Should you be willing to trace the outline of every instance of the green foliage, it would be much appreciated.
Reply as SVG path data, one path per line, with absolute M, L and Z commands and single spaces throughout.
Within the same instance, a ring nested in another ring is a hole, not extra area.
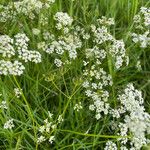
M 0 76 L 0 92 L 4 96 L 0 97 L 0 101 L 4 100 L 8 103 L 9 109 L 5 110 L 0 109 L 0 150 L 17 150 L 21 149 L 26 150 L 50 150 L 48 149 L 57 150 L 97 150 L 104 149 L 105 142 L 109 139 L 116 141 L 118 135 L 112 135 L 112 133 L 108 133 L 110 125 L 111 118 L 103 118 L 98 121 L 92 116 L 94 116 L 88 109 L 89 103 L 82 93 L 83 89 L 81 85 L 83 78 L 82 70 L 83 70 L 82 60 L 87 43 L 84 43 L 84 46 L 83 50 L 79 51 L 79 55 L 77 59 L 73 60 L 72 64 L 62 68 L 55 68 L 49 55 L 41 51 L 43 58 L 42 63 L 34 65 L 32 62 L 25 65 L 26 69 L 23 75 L 19 77 L 9 76 Z M 43 31 L 46 30 L 59 35 L 58 31 L 54 28 L 55 24 L 53 20 L 53 15 L 58 11 L 67 12 L 74 20 L 88 31 L 91 25 L 101 16 L 112 17 L 116 20 L 116 25 L 110 30 L 117 39 L 123 38 L 126 43 L 126 48 L 130 57 L 131 61 L 130 65 L 116 72 L 114 79 L 114 91 L 123 88 L 127 83 L 131 82 L 135 83 L 136 87 L 142 91 L 144 95 L 146 109 L 150 114 L 150 106 L 149 102 L 150 96 L 150 49 L 148 48 L 143 50 L 132 44 L 131 46 L 131 40 L 129 34 L 133 29 L 133 17 L 139 10 L 140 6 L 150 6 L 150 2 L 147 0 L 70 0 L 56 0 L 47 13 L 45 10 L 45 16 L 48 17 L 49 24 L 43 27 L 39 23 L 37 17 L 34 21 L 27 18 L 23 15 L 18 18 L 15 22 L 9 21 L 4 23 L 0 23 L 0 34 L 6 34 L 12 36 L 19 32 L 25 32 L 30 39 L 30 45 L 33 49 L 37 48 L 36 44 L 42 39 L 42 36 L 35 37 L 32 33 L 32 28 L 38 28 Z M 43 120 L 47 118 L 49 111 L 54 114 L 54 120 L 57 120 L 59 115 L 63 114 L 64 118 L 64 121 L 55 131 L 56 138 L 54 144 L 49 144 L 48 142 L 38 145 L 36 141 L 38 137 L 38 133 L 39 126 L 43 124 Z M 14 118 L 16 128 L 10 131 L 3 128 L 4 123 L 10 118 Z M 13 90 L 15 86 L 23 90 L 21 98 L 15 98 Z M 78 112 L 73 110 L 74 105 L 79 102 L 83 102 L 83 109 Z M 143 71 L 139 72 L 135 68 L 138 58 L 140 58 Z M 6 4 L 8 0 L 1 0 L 0 4 Z M 86 130 L 90 133 L 85 134 Z M 146 150 L 150 149 L 147 145 Z M 45 81 L 46 78 L 49 82 Z

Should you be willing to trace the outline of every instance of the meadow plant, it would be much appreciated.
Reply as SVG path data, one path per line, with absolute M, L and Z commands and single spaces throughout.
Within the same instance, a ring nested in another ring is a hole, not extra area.
M 142 64 L 139 56 L 136 66 L 132 64 L 132 60 L 130 54 L 130 46 L 140 50 L 144 48 L 148 50 L 150 45 L 150 8 L 143 6 L 133 18 L 132 29 L 127 39 L 122 36 L 117 36 L 117 26 L 120 25 L 115 17 L 97 16 L 86 26 L 88 15 L 77 18 L 78 16 L 73 16 L 73 8 L 68 11 L 64 11 L 60 2 L 53 0 L 22 0 L 22 1 L 2 3 L 0 6 L 0 23 L 5 24 L 7 29 L 7 23 L 15 23 L 16 31 L 14 28 L 8 33 L 2 25 L 3 30 L 0 36 L 0 84 L 3 84 L 0 88 L 0 116 L 1 120 L 0 124 L 2 127 L 0 130 L 0 147 L 7 149 L 66 149 L 82 149 L 127 150 L 139 150 L 150 142 L 150 116 L 142 88 L 138 88 L 136 81 L 130 78 L 130 68 L 135 74 L 142 71 Z M 77 1 L 72 1 L 68 3 L 71 4 L 70 8 L 81 3 Z M 85 3 L 83 3 L 83 8 L 85 7 Z M 56 7 L 59 3 L 59 9 Z

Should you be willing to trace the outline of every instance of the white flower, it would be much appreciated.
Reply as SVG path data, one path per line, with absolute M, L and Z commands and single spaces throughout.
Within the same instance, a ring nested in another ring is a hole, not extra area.
M 85 92 L 86 96 L 90 97 L 91 95 L 92 97 L 92 91 L 90 90 L 86 90 Z
M 78 111 L 82 109 L 83 108 L 81 102 L 77 103 L 79 104 L 75 104 L 74 109 L 74 110 Z
M 15 50 L 13 46 L 13 41 L 14 43 L 13 39 L 12 39 L 7 35 L 1 35 L 0 38 L 0 54 L 2 54 L 2 57 L 6 57 L 10 58 L 15 55 Z
M 128 130 L 129 130 L 133 137 L 129 140 L 131 140 L 130 143 L 135 149 L 139 149 L 144 145 L 147 143 L 146 135 L 145 134 L 149 128 L 150 126 L 150 116 L 149 114 L 145 112 L 145 109 L 143 105 L 144 101 L 142 97 L 141 91 L 136 90 L 133 85 L 132 83 L 128 84 L 123 93 L 124 94 L 119 95 L 118 99 L 121 103 L 126 111 L 122 113 L 128 112 L 126 113 L 128 114 L 124 116 L 124 123 L 120 123 L 119 127 L 120 129 L 120 135 L 124 136 L 126 135 Z M 125 138 L 120 138 L 121 142 L 125 144 L 127 141 L 127 139 Z
M 89 106 L 89 110 L 94 111 L 95 110 L 95 106 L 93 104 Z
M 48 115 L 50 119 L 51 119 L 53 115 L 54 114 L 50 113 L 50 111 L 48 111 Z
M 45 31 L 44 30 L 43 35 L 44 40 L 47 40 L 45 41 L 50 40 L 54 41 L 55 37 L 54 34 L 49 33 L 51 32 Z
M 88 40 L 90 37 L 91 36 L 87 33 L 83 35 L 83 39 L 84 39 Z
M 113 115 L 112 116 L 116 118 L 120 118 L 120 112 L 116 109 L 111 109 L 109 113 Z
M 39 132 L 43 133 L 45 130 L 45 126 L 44 125 L 39 127 Z
M 123 41 L 124 40 L 114 40 L 112 45 L 109 51 L 110 51 L 110 53 L 115 59 L 115 65 L 116 69 L 119 69 L 123 64 L 125 58 L 126 60 L 126 54 L 125 45 Z
M 20 97 L 22 93 L 22 89 L 16 88 L 14 88 L 15 95 L 17 98 L 21 98 Z
M 62 62 L 60 59 L 56 59 L 55 58 L 54 63 L 57 67 L 61 67 L 63 63 Z
M 7 6 L 3 5 L 4 10 L 3 8 L 3 10 L 0 14 L 0 18 L 2 19 L 0 19 L 2 22 L 6 22 L 9 19 L 16 19 L 18 15 L 23 14 L 25 16 L 29 17 L 30 19 L 34 19 L 36 15 L 40 13 L 40 12 L 44 7 L 47 4 L 47 5 L 52 3 L 55 1 L 53 0 L 48 0 L 47 3 L 41 2 L 40 0 L 21 0 L 23 1 L 9 2 Z
M 59 115 L 57 120 L 59 124 L 60 123 L 64 121 L 64 120 L 62 115 Z
M 133 40 L 132 38 L 133 42 L 138 43 L 140 43 L 140 47 L 142 48 L 146 48 L 149 44 L 150 46 L 150 39 L 149 34 L 150 36 L 149 30 L 147 31 L 143 34 L 139 34 L 139 35 L 135 33 L 132 33 Z
M 30 60 L 32 62 L 36 63 L 40 63 L 42 61 L 41 58 L 41 54 L 37 51 L 30 51 L 28 60 Z
M 98 28 L 94 28 L 94 30 L 92 29 L 93 32 L 95 37 L 94 42 L 98 43 L 96 44 L 101 44 L 107 41 L 113 41 L 114 38 L 113 37 L 109 32 L 108 34 L 107 28 L 104 26 Z
M 108 141 L 106 144 L 105 148 L 103 149 L 106 150 L 117 150 L 117 145 L 111 141 Z
M 8 107 L 6 101 L 2 101 L 0 105 L 0 108 L 7 109 L 8 109 Z
M 40 49 L 45 50 L 46 46 L 46 43 L 44 42 L 40 42 L 37 44 L 37 48 Z
M 50 131 L 50 129 L 52 124 L 53 123 L 49 122 L 48 123 L 47 122 L 45 126 L 45 130 L 48 134 Z
M 33 28 L 32 31 L 34 35 L 39 35 L 41 31 L 37 28 Z
M 63 28 L 61 23 L 57 23 L 56 26 L 57 29 L 60 30 Z
M 16 75 L 20 76 L 20 75 L 24 73 L 22 72 L 26 69 L 25 68 L 22 64 L 22 63 L 17 61 L 17 60 L 13 62 L 15 63 L 9 62 L 11 61 L 0 60 L 0 76 L 1 74 L 6 75 Z
M 140 70 L 141 72 L 142 68 L 140 60 L 138 60 L 136 66 L 139 72 Z
M 85 88 L 88 88 L 90 86 L 88 81 L 84 81 L 86 82 L 83 82 L 82 86 Z
M 19 34 L 15 35 L 15 40 L 16 40 L 15 44 L 17 47 L 19 57 L 18 55 L 18 57 L 26 62 L 30 61 L 36 63 L 40 63 L 41 61 L 41 55 L 38 51 L 34 51 L 28 50 L 28 46 L 29 38 L 23 33 L 24 34 L 18 33 Z
M 69 28 L 67 27 L 64 28 L 64 32 L 65 34 L 69 33 Z
M 101 114 L 99 113 L 95 115 L 95 117 L 98 121 L 101 117 Z
M 13 119 L 9 119 L 4 125 L 4 129 L 13 129 L 11 128 L 15 127 L 13 122 L 14 120 Z
M 58 28 L 58 23 L 60 27 L 60 24 L 62 26 L 70 26 L 72 24 L 73 20 L 67 13 L 59 12 L 57 12 L 54 17 L 54 19 L 58 22 L 57 25 L 57 29 L 61 29 L 62 28 Z
M 55 137 L 54 136 L 50 136 L 49 141 L 51 145 L 55 139 Z
M 132 34 L 132 39 L 134 43 L 139 43 L 141 48 L 145 48 L 149 46 L 150 44 L 150 34 L 149 30 L 150 20 L 150 8 L 142 7 L 141 8 L 138 14 L 134 16 L 134 23 L 135 29 L 138 29 L 138 34 L 136 33 L 132 33 L 131 36 Z M 140 30 L 140 33 L 142 34 L 139 34 L 139 30 Z
M 55 124 L 54 123 L 51 127 L 53 130 L 57 128 L 57 125 Z
M 124 146 L 122 146 L 121 145 L 120 150 L 128 150 L 128 148 Z M 130 148 L 130 150 L 131 150 L 131 149 Z
M 46 139 L 45 137 L 41 135 L 37 140 L 37 143 L 41 143 L 47 140 Z
M 150 8 L 142 7 L 141 6 L 140 13 L 144 15 L 144 24 L 145 26 L 149 26 L 150 24 Z
M 20 61 L 19 63 L 16 59 L 16 62 L 15 60 L 13 64 L 12 62 L 12 68 L 9 68 L 9 73 L 12 75 L 16 75 L 20 76 L 20 75 L 24 73 L 22 72 L 26 69 L 25 68 L 22 64 Z
M 134 23 L 140 23 L 141 19 L 141 16 L 139 15 L 135 15 L 133 19 L 134 21 Z
M 114 25 L 115 24 L 114 19 L 115 18 L 108 18 L 108 20 L 105 16 L 101 16 L 103 17 L 97 20 L 99 23 L 99 24 L 104 25 L 111 26 L 109 25 Z
M 18 50 L 23 49 L 27 49 L 28 44 L 29 40 L 29 38 L 25 35 L 27 34 L 22 33 L 18 33 L 14 36 L 15 38 L 15 45 L 16 45 Z

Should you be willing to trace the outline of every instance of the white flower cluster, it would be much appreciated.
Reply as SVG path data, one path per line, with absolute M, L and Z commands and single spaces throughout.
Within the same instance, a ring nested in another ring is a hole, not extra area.
M 30 61 L 36 63 L 40 63 L 41 61 L 41 55 L 38 51 L 34 51 L 28 50 L 28 44 L 29 38 L 23 33 L 19 33 L 15 35 L 15 42 L 16 48 L 18 52 L 18 57 L 26 62 Z
M 92 32 L 94 33 L 94 37 L 95 37 L 93 41 L 97 44 L 101 44 L 108 41 L 113 41 L 114 39 L 114 38 L 108 31 L 107 27 L 105 26 L 101 26 L 97 28 L 96 27 L 95 25 L 91 25 Z
M 142 7 L 141 6 L 139 13 L 138 14 L 134 16 L 134 22 L 136 26 L 136 28 L 143 29 L 146 27 L 149 27 L 150 23 L 150 8 Z
M 57 123 L 62 123 L 64 120 L 62 115 L 59 115 L 57 121 L 59 122 Z
M 4 109 L 8 109 L 8 107 L 6 101 L 2 101 L 0 104 L 0 108 Z
M 81 35 L 84 40 L 88 40 L 90 38 L 90 34 L 89 33 L 84 30 L 86 29 L 79 27 L 81 26 L 76 25 L 78 26 L 75 26 L 74 31 L 74 35 L 78 36 Z
M 125 89 L 123 94 L 119 95 L 118 100 L 119 102 L 120 100 L 121 104 L 125 110 L 124 117 L 124 123 L 120 123 L 119 125 L 120 131 L 120 135 L 123 136 L 127 136 L 129 130 L 133 137 L 130 139 L 130 146 L 135 149 L 138 150 L 144 145 L 147 144 L 146 133 L 149 133 L 150 131 L 150 116 L 145 110 L 144 105 L 143 107 L 144 100 L 143 100 L 141 91 L 136 90 L 133 85 L 132 83 L 129 83 Z M 127 143 L 127 139 L 123 138 L 122 139 L 122 143 L 125 144 Z
M 104 16 L 103 16 L 99 19 L 97 19 L 98 23 L 102 25 L 110 26 L 115 24 L 114 19 L 115 18 L 107 18 Z
M 119 118 L 123 119 L 123 122 L 119 122 L 117 126 L 118 126 L 117 129 L 119 129 L 118 135 L 122 136 L 122 138 L 119 138 L 118 141 L 120 141 L 122 146 L 121 145 L 121 149 L 126 150 L 128 149 L 128 147 L 133 150 L 140 150 L 142 146 L 147 144 L 148 142 L 148 140 L 145 135 L 150 133 L 150 116 L 145 110 L 144 105 L 143 107 L 144 101 L 141 91 L 135 89 L 132 83 L 129 83 L 125 89 L 124 89 L 123 93 L 118 96 L 118 108 L 114 109 L 111 108 L 109 112 L 109 114 L 113 117 L 118 119 Z M 132 136 L 130 137 L 132 138 L 127 138 L 128 135 Z M 115 129 L 116 128 L 112 129 L 115 130 Z M 120 102 L 120 106 L 119 104 Z
M 112 84 L 111 76 L 106 73 L 99 65 L 97 66 L 93 65 L 88 69 L 84 70 L 84 75 L 86 80 L 83 82 L 83 86 L 86 90 L 85 91 L 85 95 L 90 98 L 92 99 L 92 103 L 89 107 L 90 110 L 92 111 L 96 111 L 96 115 L 95 116 L 97 120 L 101 118 L 101 113 L 103 112 L 105 115 L 108 114 L 109 110 L 109 106 L 110 107 L 108 102 L 109 92 L 106 90 L 105 90 L 107 86 L 111 86 Z
M 149 46 L 150 44 L 150 34 L 149 30 L 147 31 L 143 34 L 140 34 L 132 33 L 132 39 L 134 43 L 140 43 L 140 47 L 143 48 L 145 48 Z
M 46 139 L 45 137 L 41 135 L 39 138 L 38 136 L 37 143 L 41 143 L 47 140 Z
M 77 53 L 76 49 L 80 48 L 81 46 L 81 42 L 77 37 L 73 37 L 71 34 L 69 37 L 67 37 L 60 39 L 57 41 L 56 40 L 51 42 L 52 43 L 45 44 L 42 48 L 46 53 L 51 54 L 55 53 L 59 55 L 63 55 L 66 52 L 68 52 L 70 60 L 71 59 L 75 59 L 77 57 Z
M 46 136 L 45 138 L 44 134 L 49 133 L 57 127 L 57 126 L 55 123 L 54 125 L 52 121 L 48 121 L 48 118 L 44 120 L 44 125 L 43 125 L 39 127 L 39 131 L 41 134 L 37 140 L 37 143 L 41 143 L 45 141 L 46 141 Z M 49 143 L 50 141 L 51 145 L 54 140 L 54 136 L 50 136 L 49 139 Z
M 104 71 L 103 67 L 102 69 L 104 58 L 111 59 L 109 58 L 110 56 L 113 60 L 115 68 L 118 69 L 122 67 L 125 58 L 126 58 L 126 62 L 127 64 L 127 59 L 125 47 L 123 40 L 117 40 L 108 32 L 107 26 L 112 25 L 114 23 L 113 19 L 109 19 L 107 20 L 104 16 L 103 18 L 98 20 L 100 25 L 102 24 L 103 26 L 98 28 L 94 25 L 90 26 L 92 27 L 92 31 L 94 34 L 94 47 L 85 50 L 86 60 L 83 61 L 85 68 L 83 75 L 85 76 L 85 80 L 83 84 L 83 86 L 86 90 L 85 91 L 86 96 L 90 98 L 91 98 L 93 103 L 89 106 L 89 109 L 96 112 L 95 116 L 97 120 L 101 118 L 102 111 L 105 115 L 110 114 L 114 116 L 114 117 L 119 118 L 120 116 L 120 112 L 124 112 L 124 110 L 123 109 L 117 110 L 111 108 L 109 102 L 108 103 L 109 93 L 109 87 L 113 84 L 111 75 Z M 106 25 L 103 24 L 108 24 Z M 106 46 L 109 45 L 108 47 Z
M 58 37 L 58 39 L 52 34 L 51 36 L 50 33 L 46 32 L 44 32 L 43 34 L 43 38 L 46 40 L 41 42 L 37 44 L 38 49 L 42 49 L 44 51 L 49 54 L 51 54 L 52 58 L 54 55 L 54 63 L 57 67 L 61 67 L 62 65 L 67 64 L 72 60 L 74 60 L 77 56 L 77 49 L 81 48 L 82 44 L 82 43 L 78 36 L 76 36 L 70 33 L 68 35 L 64 36 L 62 36 Z M 64 58 L 65 55 L 65 60 Z
M 86 58 L 92 58 L 92 57 L 97 59 L 98 60 L 96 61 L 101 60 L 105 59 L 107 55 L 105 50 L 103 49 L 99 49 L 96 45 L 95 47 L 88 49 L 86 49 Z
M 35 35 L 39 35 L 41 31 L 37 28 L 33 28 L 32 31 L 33 34 Z
M 108 141 L 107 143 L 106 141 L 106 145 L 104 149 L 105 150 L 117 150 L 117 146 L 114 142 L 110 141 Z
M 84 107 L 82 106 L 81 102 L 80 102 L 76 104 L 75 103 L 74 110 L 79 111 Z
M 14 122 L 13 124 L 14 119 L 9 119 L 4 125 L 4 129 L 11 129 L 15 127 Z
M 62 61 L 60 59 L 56 59 L 55 58 L 54 63 L 57 67 L 61 67 L 62 65 Z
M 6 22 L 8 20 L 14 20 L 16 16 L 16 12 L 13 11 L 13 6 L 10 2 L 7 6 L 1 5 L 0 6 L 0 22 Z
M 25 68 L 22 63 L 17 61 L 17 60 L 13 62 L 15 63 L 9 62 L 11 61 L 0 60 L 0 75 L 16 75 L 20 76 L 20 75 L 24 73 L 22 72 L 26 69 Z
M 72 59 L 73 61 L 77 56 L 77 49 L 81 48 L 82 44 L 82 43 L 78 35 L 73 33 L 72 34 L 72 30 L 74 33 L 74 27 L 73 27 L 69 29 L 68 27 L 71 26 L 73 20 L 67 13 L 57 12 L 54 16 L 54 18 L 59 25 L 60 23 L 63 28 L 63 31 L 68 34 L 60 34 L 59 36 L 57 35 L 52 34 L 45 30 L 42 34 L 44 41 L 39 42 L 37 45 L 38 49 L 41 49 L 52 56 L 54 59 L 54 63 L 57 67 L 61 67 L 62 65 L 69 64 L 70 64 Z
M 27 16 L 29 16 L 30 19 L 34 19 L 35 18 L 34 11 L 37 13 L 39 13 L 40 9 L 42 9 L 42 2 L 38 0 L 24 0 L 20 2 L 14 2 L 14 7 L 17 14 L 23 14 Z
M 14 36 L 14 39 L 11 38 L 7 35 L 1 35 L 0 38 L 0 53 L 4 59 L 0 60 L 0 75 L 18 75 L 20 76 L 23 72 L 25 69 L 24 65 L 16 59 L 15 62 L 13 58 L 16 56 L 20 59 L 25 61 L 26 62 L 30 61 L 36 63 L 40 63 L 41 61 L 41 55 L 38 51 L 34 51 L 28 50 L 28 44 L 29 40 L 27 36 L 26 35 L 22 33 L 19 33 Z M 4 60 L 7 58 L 9 60 Z
M 46 2 L 51 4 L 55 2 L 55 0 L 47 0 Z
M 4 57 L 6 57 L 10 58 L 15 55 L 15 50 L 13 46 L 13 39 L 12 39 L 7 35 L 1 35 L 0 38 L 0 54 L 2 54 L 2 57 L 6 58 Z
M 114 57 L 112 58 L 115 58 L 115 65 L 116 69 L 119 69 L 122 65 L 124 61 L 125 58 L 126 60 L 126 65 L 128 65 L 128 56 L 126 56 L 125 44 L 124 44 L 123 40 L 114 40 L 112 45 L 111 45 L 109 50 L 110 54 Z
M 55 19 L 57 23 L 56 24 L 56 28 L 59 30 L 63 28 L 71 26 L 71 25 L 73 21 L 73 19 L 66 13 L 61 12 L 57 12 L 54 17 L 54 19 Z
M 22 89 L 16 88 L 14 88 L 14 92 L 16 97 L 19 98 L 20 98 L 20 97 L 22 93 Z
M 108 31 L 107 26 L 108 26 L 114 23 L 107 23 L 106 17 L 99 20 L 99 24 L 103 26 L 97 27 L 94 25 L 92 25 L 92 31 L 94 34 L 95 39 L 93 41 L 94 45 L 93 48 L 88 48 L 85 52 L 86 58 L 83 62 L 85 69 L 83 72 L 85 79 L 83 83 L 83 87 L 85 88 L 85 95 L 90 99 L 92 103 L 89 107 L 90 111 L 95 111 L 95 117 L 97 120 L 101 118 L 102 114 L 111 116 L 114 120 L 118 120 L 120 118 L 124 121 L 116 123 L 116 128 L 111 130 L 119 129 L 118 135 L 122 136 L 124 137 L 117 139 L 121 144 L 120 150 L 127 150 L 129 147 L 133 150 L 139 150 L 144 145 L 148 143 L 148 139 L 146 138 L 146 134 L 150 132 L 150 114 L 146 113 L 143 105 L 144 101 L 142 97 L 142 93 L 134 88 L 133 84 L 128 84 L 123 93 L 119 95 L 116 100 L 117 106 L 113 106 L 113 105 L 109 100 L 109 92 L 110 88 L 113 84 L 111 76 L 102 68 L 104 62 L 105 64 L 105 59 L 111 57 L 113 62 L 116 69 L 122 68 L 124 61 L 128 65 L 129 58 L 126 54 L 125 45 L 123 40 L 116 40 Z M 117 149 L 117 145 L 113 142 L 109 141 L 106 144 L 106 150 L 113 149 Z M 145 37 L 149 37 L 149 32 L 146 32 Z M 127 136 L 131 134 L 131 138 L 128 139 Z M 141 43 L 143 37 L 141 37 L 140 40 Z M 104 24 L 108 24 L 105 27 Z
M 47 140 L 48 138 L 49 143 L 52 144 L 55 139 L 55 136 L 50 134 L 56 129 L 58 124 L 60 124 L 63 120 L 62 115 L 59 115 L 57 121 L 53 121 L 53 114 L 48 111 L 48 116 L 49 116 L 48 118 L 44 120 L 44 124 L 43 125 L 39 127 L 40 136 L 38 137 L 37 142 L 39 144 Z
M 150 44 L 150 33 L 149 29 L 150 25 L 150 8 L 142 7 L 141 8 L 138 14 L 134 16 L 134 25 L 137 33 L 133 33 L 131 34 L 133 42 L 135 43 L 139 43 L 141 48 L 145 48 L 149 46 Z
M 141 62 L 142 61 L 138 60 L 136 66 L 136 67 L 138 70 L 139 71 L 143 70 L 142 69 Z
M 21 1 L 7 3 L 9 4 L 7 6 L 3 6 L 2 4 L 1 9 L 2 9 L 0 13 L 0 21 L 2 22 L 6 22 L 8 19 L 11 20 L 15 19 L 17 16 L 18 15 L 24 15 L 30 18 L 30 19 L 34 19 L 37 13 L 38 15 L 42 9 L 46 9 L 50 7 L 53 2 L 54 4 L 55 0 L 47 0 L 44 2 L 43 2 L 39 0 L 23 0 Z
M 118 69 L 123 65 L 123 61 L 124 63 L 125 61 L 128 66 L 128 56 L 126 54 L 125 44 L 124 44 L 123 40 L 116 40 L 108 31 L 107 25 L 113 25 L 114 23 L 112 18 L 107 20 L 107 19 L 103 17 L 102 19 L 98 19 L 98 22 L 100 22 L 100 26 L 98 27 L 94 26 L 96 25 L 91 25 L 91 28 L 94 35 L 94 39 L 93 41 L 95 44 L 96 49 L 101 49 L 102 45 L 105 44 L 105 49 L 103 51 L 105 50 L 107 52 L 103 52 L 103 54 L 111 55 L 113 60 L 115 64 L 114 65 L 116 69 Z M 94 52 L 95 52 L 94 48 L 93 51 Z M 99 53 L 101 54 L 101 50 Z M 108 21 L 109 20 L 111 21 Z M 110 46 L 107 46 L 108 45 Z
M 43 26 L 49 25 L 48 24 L 48 17 L 43 14 L 41 14 L 39 19 L 39 23 Z

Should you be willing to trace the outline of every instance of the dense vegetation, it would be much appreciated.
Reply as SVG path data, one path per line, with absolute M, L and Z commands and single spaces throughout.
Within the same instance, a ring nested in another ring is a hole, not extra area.
M 150 98 L 150 11 L 150 2 L 147 0 L 23 0 L 19 1 L 1 0 L 0 4 L 0 150 L 50 150 L 82 150 L 132 150 L 149 149 L 150 137 L 150 106 L 149 102 Z

